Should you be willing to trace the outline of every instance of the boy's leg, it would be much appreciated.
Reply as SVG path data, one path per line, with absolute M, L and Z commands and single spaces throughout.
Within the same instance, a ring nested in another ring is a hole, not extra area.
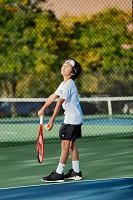
M 69 151 L 70 141 L 68 140 L 63 140 L 62 143 L 62 150 L 60 158 L 60 162 L 64 164 L 66 164 L 67 158 L 68 160 Z
M 73 142 L 69 149 L 71 154 L 72 162 L 72 169 L 68 171 L 68 173 L 64 175 L 64 179 L 67 180 L 81 180 L 82 178 L 82 172 L 80 171 L 79 162 L 79 154 L 77 149 L 76 144 L 77 143 Z
M 73 142 L 71 147 L 69 147 L 69 148 L 71 155 L 72 161 L 77 160 L 79 160 L 79 154 L 76 146 L 76 142 Z
M 76 142 L 73 142 L 72 147 L 71 149 L 70 147 L 70 151 L 72 160 L 72 167 L 75 172 L 79 173 L 80 172 L 79 163 L 79 154 L 76 146 Z
M 62 143 L 62 150 L 60 158 L 60 161 L 58 165 L 57 170 L 52 172 L 49 176 L 45 177 L 42 177 L 42 181 L 47 182 L 63 182 L 64 180 L 64 176 L 63 172 L 66 162 L 68 158 L 69 150 L 70 141 L 66 140 L 63 140 Z
M 63 140 L 62 143 L 62 149 L 60 159 L 56 172 L 60 174 L 62 174 L 67 160 L 68 159 L 69 151 L 70 141 L 66 140 Z

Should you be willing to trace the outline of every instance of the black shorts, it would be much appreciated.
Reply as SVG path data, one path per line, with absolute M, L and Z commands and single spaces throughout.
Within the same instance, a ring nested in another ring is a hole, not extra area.
M 59 131 L 59 136 L 60 140 L 67 140 L 74 141 L 78 138 L 81 138 L 81 128 L 82 124 L 77 125 L 67 124 L 63 123 L 61 126 L 60 130 Z

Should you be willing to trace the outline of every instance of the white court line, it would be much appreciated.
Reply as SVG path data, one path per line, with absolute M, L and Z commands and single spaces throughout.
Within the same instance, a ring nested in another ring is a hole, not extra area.
M 13 134 L 17 134 L 19 132 L 10 131 L 6 132 L 6 131 L 1 132 L 3 131 L 0 131 L 0 135 L 6 134 L 4 135 L 8 134 L 13 135 Z
M 70 182 L 66 181 L 65 181 L 61 183 L 47 183 L 36 185 L 22 186 L 14 187 L 4 188 L 0 188 L 0 192 L 2 190 L 17 189 L 22 188 L 34 187 L 45 186 L 53 185 L 57 184 L 55 185 L 64 184 L 70 184 L 75 183 L 90 182 L 101 181 L 114 180 L 129 179 L 133 179 L 133 177 L 123 177 L 119 178 L 116 178 L 102 179 L 86 180 L 76 181 L 68 181 Z

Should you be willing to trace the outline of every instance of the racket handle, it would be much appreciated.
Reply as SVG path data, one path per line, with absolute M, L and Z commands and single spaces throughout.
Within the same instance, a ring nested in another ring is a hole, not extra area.
M 40 124 L 43 124 L 43 116 L 40 116 Z

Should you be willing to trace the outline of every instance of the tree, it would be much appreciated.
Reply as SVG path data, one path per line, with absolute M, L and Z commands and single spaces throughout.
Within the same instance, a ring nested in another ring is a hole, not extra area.
M 106 10 L 97 14 L 88 17 L 86 16 L 80 16 L 79 18 L 72 16 L 65 16 L 58 21 L 52 11 L 42 11 L 40 5 L 42 1 L 18 0 L 20 1 L 10 0 L 12 1 L 6 0 L 0 4 L 0 22 L 1 26 L 0 39 L 0 60 L 1 68 L 0 66 L 1 95 L 16 97 L 40 97 L 49 95 L 52 91 L 54 91 L 61 80 L 61 76 L 56 75 L 60 70 L 63 60 L 67 57 L 72 57 L 81 63 L 83 71 L 81 78 L 78 82 L 78 86 L 80 86 L 80 91 L 81 95 L 101 95 L 105 94 L 112 95 L 132 95 L 132 89 L 127 90 L 126 88 L 132 88 L 133 76 L 133 59 L 132 48 L 124 49 L 122 44 L 130 44 L 132 40 L 132 34 L 127 27 L 131 24 L 131 13 L 126 13 L 115 8 Z M 125 88 L 126 93 L 120 89 L 119 94 L 115 88 L 117 84 L 122 88 Z M 49 78 L 51 81 L 51 86 L 49 83 Z
M 51 17 L 51 13 L 47 12 L 43 12 L 37 5 L 42 1 L 26 1 L 21 1 L 13 1 L 5 1 L 1 6 L 1 13 L 0 17 L 2 26 L 2 30 L 0 34 L 1 35 L 0 39 L 1 44 L 0 49 L 1 53 L 0 58 L 1 66 L 0 70 L 1 82 L 2 89 L 4 90 L 3 94 L 8 97 L 9 96 L 13 97 L 20 96 L 24 93 L 25 89 L 23 88 L 18 88 L 24 80 L 26 88 L 29 81 L 30 73 L 34 73 L 39 76 L 39 74 L 44 73 L 51 70 L 51 64 L 55 61 L 56 57 L 54 53 L 56 49 L 56 45 L 54 40 L 52 40 L 56 27 L 57 22 L 56 18 Z M 24 95 L 30 95 L 29 92 Z
M 80 62 L 82 63 L 83 68 L 86 73 L 88 72 L 92 74 L 93 80 L 95 80 L 95 93 L 93 90 L 93 94 L 97 94 L 102 95 L 100 94 L 119 95 L 126 95 L 121 89 L 118 93 L 114 86 L 116 84 L 123 85 L 123 88 L 131 87 L 131 82 L 132 78 L 128 79 L 127 78 L 131 77 L 133 73 L 133 58 L 132 49 L 125 50 L 120 46 L 124 43 L 130 44 L 132 40 L 132 34 L 127 30 L 127 26 L 131 23 L 131 13 L 126 13 L 120 10 L 113 8 L 99 13 L 94 15 L 89 19 L 75 22 L 73 28 L 72 26 L 73 31 L 71 35 L 70 35 L 73 40 L 73 45 L 72 49 L 74 49 L 72 56 L 76 58 Z M 90 87 L 88 83 L 89 79 L 87 80 L 83 80 L 81 87 L 86 89 L 85 93 L 88 91 L 90 94 Z M 127 90 L 127 95 L 132 94 L 131 90 Z M 110 85 L 108 83 L 110 79 Z M 111 84 L 113 86 L 110 88 Z

